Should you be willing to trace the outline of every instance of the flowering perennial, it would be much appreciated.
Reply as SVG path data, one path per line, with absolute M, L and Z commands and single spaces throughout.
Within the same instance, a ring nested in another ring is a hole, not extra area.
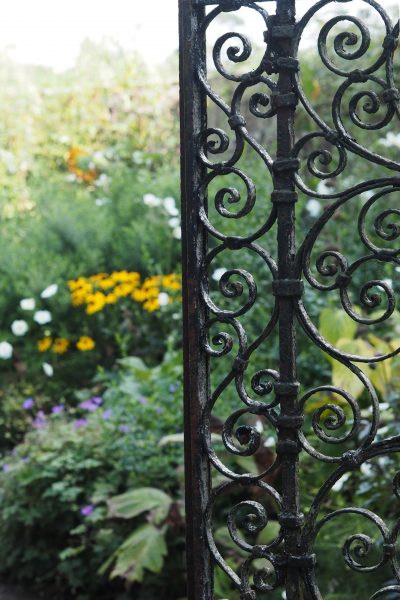
M 74 306 L 85 306 L 85 312 L 89 315 L 102 311 L 108 305 L 117 303 L 123 299 L 128 299 L 141 304 L 146 311 L 152 313 L 176 299 L 176 293 L 180 291 L 181 285 L 179 277 L 174 273 L 167 275 L 156 275 L 145 278 L 142 282 L 139 272 L 114 271 L 112 274 L 100 273 L 87 277 L 81 277 L 68 281 L 71 297 L 71 301 Z

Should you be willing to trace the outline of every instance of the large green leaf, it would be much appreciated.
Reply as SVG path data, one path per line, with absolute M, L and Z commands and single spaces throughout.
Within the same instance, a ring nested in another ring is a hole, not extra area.
M 333 345 L 335 345 L 338 340 L 342 338 L 352 340 L 356 334 L 357 328 L 357 323 L 347 315 L 344 310 L 330 308 L 326 308 L 321 311 L 319 322 L 319 329 L 321 334 L 327 341 Z
M 107 501 L 110 517 L 117 517 L 129 519 L 137 516 L 146 511 L 155 510 L 155 521 L 160 522 L 166 518 L 172 501 L 169 495 L 156 488 L 144 487 L 132 490 L 120 495 L 111 498 Z
M 120 576 L 125 578 L 130 581 L 142 582 L 145 569 L 154 573 L 159 573 L 162 569 L 165 555 L 167 554 L 167 547 L 165 541 L 165 532 L 157 528 L 151 524 L 144 524 L 133 532 L 117 550 L 114 555 L 116 562 L 111 574 L 111 578 Z
M 334 359 L 330 359 L 332 366 L 332 384 L 347 391 L 355 398 L 359 397 L 365 389 L 364 385 L 358 377 L 350 371 L 348 367 Z M 362 356 L 366 358 L 372 358 L 378 353 L 385 353 L 388 349 L 383 341 L 378 347 L 377 341 L 380 338 L 372 338 L 370 335 L 370 342 L 375 341 L 374 346 L 362 339 L 348 340 L 350 339 L 341 339 L 337 341 L 336 346 L 338 349 L 350 354 Z M 385 395 L 386 387 L 390 382 L 391 378 L 391 369 L 390 360 L 387 361 L 375 363 L 372 368 L 366 363 L 355 363 L 364 373 L 370 380 L 372 384 L 383 397 Z

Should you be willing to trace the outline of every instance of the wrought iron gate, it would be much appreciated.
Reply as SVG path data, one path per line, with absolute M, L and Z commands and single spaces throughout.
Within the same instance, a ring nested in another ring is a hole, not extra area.
M 371 48 L 369 27 L 351 10 L 353 0 L 318 0 L 297 20 L 295 11 L 303 6 L 301 0 L 180 0 L 181 138 L 182 150 L 186 477 L 188 592 L 189 600 L 209 600 L 214 597 L 213 568 L 224 570 L 244 600 L 285 597 L 289 600 L 322 599 L 316 570 L 324 558 L 314 551 L 318 535 L 327 524 L 342 517 L 363 518 L 376 526 L 380 539 L 378 564 L 367 563 L 373 539 L 356 531 L 343 543 L 344 567 L 364 574 L 386 565 L 390 565 L 392 581 L 377 588 L 371 579 L 370 600 L 400 597 L 400 569 L 395 549 L 400 526 L 399 513 L 390 525 L 364 506 L 332 507 L 333 488 L 374 459 L 400 452 L 400 436 L 386 437 L 380 425 L 382 402 L 368 376 L 367 363 L 376 366 L 393 359 L 400 351 L 396 346 L 374 355 L 347 351 L 343 345 L 325 339 L 315 322 L 315 308 L 334 296 L 341 308 L 361 329 L 381 325 L 393 317 L 400 267 L 400 176 L 400 165 L 390 146 L 392 132 L 378 154 L 372 140 L 379 130 L 398 124 L 400 94 L 395 85 L 393 63 L 400 28 L 375 0 L 362 0 L 383 32 L 379 52 Z M 323 353 L 350 372 L 363 389 L 363 405 L 355 394 L 328 381 L 304 390 L 305 371 L 298 373 L 296 339 L 299 334 L 321 350 L 321 370 L 324 364 Z M 298 46 L 311 26 L 308 46 L 314 39 L 323 65 L 337 81 L 335 96 L 327 99 L 329 119 L 315 111 L 312 95 L 302 84 L 302 70 L 314 68 L 299 61 Z M 210 51 L 206 43 L 207 32 L 222 18 L 222 25 L 243 11 L 254 12 L 263 24 L 263 39 L 255 50 L 247 36 L 239 32 L 219 32 Z M 327 244 L 322 232 L 333 222 L 340 229 L 339 213 L 351 209 L 355 215 L 354 233 L 364 250 L 356 257 L 347 256 L 347 244 Z M 326 478 L 315 497 L 304 503 L 299 455 L 308 457 L 307 469 L 312 469 L 311 460 L 327 464 Z M 229 535 L 243 556 L 241 569 L 233 570 L 213 535 L 216 517 L 225 519 Z M 310 197 L 324 206 L 298 245 L 295 240 L 297 207 Z M 235 389 L 236 404 L 222 425 L 211 415 L 229 389 Z M 255 371 L 255 355 L 269 344 L 275 334 L 277 353 L 270 363 Z M 278 438 L 270 451 L 261 444 L 260 419 Z M 264 265 L 264 281 L 246 270 L 248 253 Z M 262 542 L 256 536 L 273 521 L 280 526 L 275 538 Z M 400 498 L 400 473 L 393 477 L 393 504 Z M 370 132 L 371 145 L 358 143 L 355 131 Z M 263 179 L 257 169 L 257 187 L 249 170 L 259 160 L 263 166 Z M 335 9 L 316 30 L 313 25 L 321 11 Z M 231 504 L 229 514 L 217 515 L 220 498 Z M 243 67 L 261 47 L 260 59 L 252 70 Z M 380 166 L 379 178 L 370 179 L 367 164 Z M 257 458 L 252 472 L 246 472 L 245 463 L 251 455 Z M 217 365 L 214 379 L 210 378 L 209 365 L 224 362 L 225 370 Z M 314 125 L 305 131 L 301 115 L 306 115 Z M 227 270 L 213 268 L 225 261 L 235 264 Z M 240 222 L 250 222 L 251 232 L 235 227 Z M 393 281 L 386 279 L 388 265 L 393 265 Z M 222 127 L 208 124 L 221 114 Z M 351 589 L 342 589 L 340 598 L 350 598 Z M 374 264 L 379 269 L 378 278 L 369 275 Z M 252 340 L 248 336 L 258 322 L 259 330 Z M 206 62 L 214 63 L 208 80 Z M 221 94 L 213 88 L 225 81 Z M 360 287 L 354 302 L 354 285 Z M 212 489 L 211 476 L 218 480 Z

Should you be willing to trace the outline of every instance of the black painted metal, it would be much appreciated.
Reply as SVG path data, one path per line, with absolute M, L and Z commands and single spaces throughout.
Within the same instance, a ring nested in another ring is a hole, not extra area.
M 354 126 L 373 132 L 400 118 L 400 95 L 393 80 L 393 58 L 399 34 L 399 23 L 393 24 L 376 0 L 363 0 L 385 27 L 382 50 L 373 65 L 363 70 L 338 68 L 330 59 L 327 45 L 331 43 L 337 56 L 350 62 L 368 53 L 370 32 L 358 16 L 334 16 L 321 27 L 317 42 L 322 62 L 338 80 L 338 90 L 331 102 L 333 127 L 316 114 L 301 85 L 297 52 L 305 27 L 333 0 L 319 0 L 296 22 L 296 0 L 269 0 L 268 5 L 248 0 L 180 0 L 180 40 L 184 310 L 186 477 L 188 581 L 188 600 L 210 600 L 213 596 L 212 566 L 214 562 L 233 580 L 243 600 L 254 600 L 277 588 L 284 589 L 288 600 L 320 600 L 322 596 L 316 580 L 314 546 L 317 535 L 325 523 L 342 514 L 361 515 L 376 524 L 383 538 L 383 564 L 390 563 L 396 583 L 371 593 L 370 600 L 382 598 L 389 592 L 400 593 L 400 570 L 394 549 L 400 524 L 390 530 L 378 516 L 360 507 L 343 508 L 320 517 L 320 508 L 338 479 L 372 458 L 400 451 L 400 436 L 378 441 L 375 436 L 379 425 L 379 404 L 376 391 L 359 364 L 385 361 L 400 353 L 400 348 L 379 356 L 355 356 L 328 344 L 311 320 L 302 301 L 304 283 L 321 293 L 336 292 L 344 310 L 357 324 L 370 325 L 386 321 L 395 310 L 395 295 L 388 281 L 375 279 L 364 284 L 360 292 L 360 306 L 373 309 L 385 298 L 387 306 L 381 315 L 368 318 L 359 314 L 349 298 L 348 288 L 358 268 L 373 261 L 400 265 L 400 248 L 392 245 L 400 236 L 400 225 L 388 220 L 400 216 L 400 163 L 361 146 L 345 128 L 343 98 L 352 85 L 364 85 L 351 95 L 347 113 Z M 298 327 L 324 352 L 347 367 L 363 383 L 372 409 L 366 436 L 357 436 L 361 422 L 360 404 L 346 391 L 327 384 L 301 393 L 297 373 L 296 331 Z M 221 54 L 224 47 L 232 64 L 245 62 L 253 51 L 249 40 L 242 34 L 230 32 L 220 36 L 211 51 L 214 66 L 221 77 L 234 85 L 229 105 L 213 89 L 206 74 L 206 32 L 222 13 L 241 11 L 242 6 L 257 12 L 265 24 L 265 52 L 257 69 L 237 75 L 227 71 Z M 233 253 L 244 249 L 265 263 L 276 305 L 266 313 L 258 338 L 249 343 L 242 319 L 251 312 L 258 294 L 253 275 L 238 266 L 220 275 L 219 291 L 226 299 L 241 300 L 247 287 L 247 297 L 239 308 L 219 309 L 208 286 L 213 261 L 225 252 Z M 265 166 L 265 177 L 273 180 L 273 191 L 264 222 L 248 235 L 226 235 L 209 217 L 207 191 L 221 176 L 236 176 L 248 192 L 243 203 L 237 189 L 223 186 L 215 196 L 215 210 L 222 218 L 239 219 L 251 213 L 256 201 L 256 188 L 250 176 L 237 166 L 245 148 L 252 148 Z M 260 436 L 252 421 L 237 426 L 242 416 L 262 416 L 277 433 L 276 458 L 259 473 L 236 472 L 222 461 L 213 445 L 211 411 L 230 384 L 236 387 L 238 407 L 222 427 L 222 442 L 229 453 L 236 456 L 253 456 L 260 447 Z M 312 273 L 311 256 L 323 227 L 350 199 L 364 198 L 355 230 L 368 253 L 351 263 L 337 248 L 320 252 L 316 262 L 317 277 Z M 344 174 L 349 154 L 381 166 L 386 175 L 376 180 L 365 180 L 342 191 L 312 191 L 298 172 L 307 146 L 323 141 L 323 149 L 312 150 L 305 163 L 309 173 L 322 180 Z M 220 495 L 247 489 L 250 497 L 233 506 L 226 523 L 234 543 L 248 554 L 239 573 L 234 572 L 221 555 L 213 537 L 213 508 Z M 338 438 L 328 432 L 339 431 L 346 423 L 346 411 L 338 404 L 326 404 L 315 411 L 312 421 L 313 435 L 324 444 L 353 441 L 352 448 L 339 456 L 313 448 L 304 429 L 304 406 L 311 397 L 326 391 L 339 395 L 352 413 L 352 428 Z M 332 471 L 304 517 L 299 498 L 301 487 L 298 464 L 300 451 L 332 466 Z M 297 249 L 295 239 L 295 211 L 298 194 L 327 201 L 326 207 Z M 248 110 L 253 117 L 276 120 L 276 154 L 274 158 L 247 129 L 243 114 L 244 96 L 250 91 Z M 246 381 L 252 355 L 277 330 L 280 348 L 277 369 L 265 368 L 253 374 L 249 390 Z M 251 535 L 265 528 L 269 517 L 264 505 L 253 490 L 278 507 L 279 535 L 269 544 L 252 544 L 243 539 L 243 530 Z M 344 556 L 347 567 L 359 572 L 368 571 L 358 560 L 368 553 L 370 542 L 365 535 L 355 534 L 345 543 Z M 209 380 L 209 361 L 232 355 L 231 367 L 212 389 Z M 296 104 L 301 103 L 317 131 L 295 138 Z M 207 126 L 207 100 L 219 108 L 232 132 L 231 139 L 223 129 Z M 374 220 L 374 234 L 383 241 L 379 247 L 371 240 L 366 227 L 367 214 L 383 197 L 390 203 Z M 342 21 L 357 26 L 358 34 L 343 32 L 331 39 L 331 29 Z M 276 251 L 273 258 L 261 243 L 277 231 Z M 370 115 L 384 107 L 381 121 L 361 121 L 360 106 Z M 217 472 L 227 480 L 211 490 L 211 472 Z M 269 562 L 272 577 L 253 563 L 262 557 Z M 241 510 L 250 513 L 238 529 L 236 518 Z M 278 471 L 281 480 L 279 493 L 271 482 Z M 252 86 L 264 84 L 268 93 L 252 92 Z M 337 166 L 329 170 L 333 150 L 338 154 Z M 400 496 L 400 474 L 394 480 L 395 495 Z M 211 337 L 210 331 L 219 326 L 234 333 L 222 331 Z M 380 94 L 367 88 L 371 83 L 381 88 Z M 232 207 L 242 201 L 242 207 L 235 212 Z M 315 166 L 318 159 L 324 168 Z

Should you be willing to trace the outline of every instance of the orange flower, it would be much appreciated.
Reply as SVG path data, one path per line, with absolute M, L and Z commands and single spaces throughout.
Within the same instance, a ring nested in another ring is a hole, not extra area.
M 80 179 L 85 182 L 90 183 L 97 177 L 97 172 L 93 169 L 84 169 L 79 166 L 79 160 L 83 157 L 88 156 L 88 154 L 85 150 L 78 146 L 72 146 L 69 151 L 67 157 L 66 161 L 68 166 L 69 171 L 73 173 Z

